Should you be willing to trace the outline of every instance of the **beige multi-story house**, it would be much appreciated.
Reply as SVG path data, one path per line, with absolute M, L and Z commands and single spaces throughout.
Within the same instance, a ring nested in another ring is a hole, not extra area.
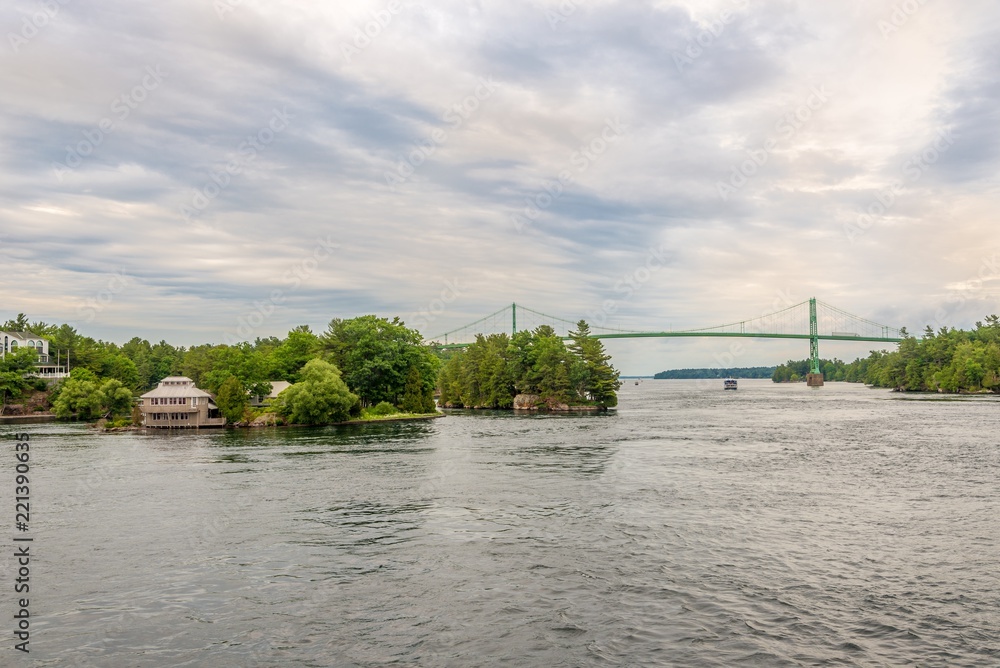
M 215 427 L 223 427 L 226 422 L 225 418 L 220 416 L 218 408 L 214 403 L 210 394 L 196 387 L 192 379 L 181 376 L 173 376 L 162 379 L 156 388 L 142 395 L 139 407 L 143 417 L 143 426 L 160 428 Z

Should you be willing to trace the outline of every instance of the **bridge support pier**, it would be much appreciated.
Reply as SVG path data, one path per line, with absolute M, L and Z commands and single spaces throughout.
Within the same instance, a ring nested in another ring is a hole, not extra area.
M 812 387 L 822 387 L 824 384 L 824 378 L 822 373 L 808 373 L 806 376 L 806 382 L 807 386 Z

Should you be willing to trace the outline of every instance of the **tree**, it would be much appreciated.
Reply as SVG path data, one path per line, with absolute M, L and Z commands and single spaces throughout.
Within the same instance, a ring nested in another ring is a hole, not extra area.
M 105 399 L 95 380 L 86 380 L 70 377 L 62 382 L 58 396 L 53 403 L 53 410 L 57 417 L 64 419 L 75 416 L 80 419 L 87 420 L 94 419 L 100 415 Z
M 0 371 L 0 414 L 1 416 L 6 408 L 8 398 L 15 398 L 19 396 L 28 385 L 28 383 L 23 374 L 18 372 Z
M 120 381 L 116 379 L 110 379 L 101 384 L 99 392 L 102 399 L 102 407 L 108 416 L 112 418 L 131 415 L 134 398 L 133 392 Z
M 402 400 L 399 407 L 402 411 L 410 413 L 434 413 L 436 409 L 431 392 L 425 387 L 424 382 L 417 367 L 413 366 L 408 372 Z
M 6 321 L 0 328 L 1 331 L 22 332 L 28 331 L 29 323 L 27 316 L 23 313 L 19 313 L 16 319 Z
M 321 348 L 342 372 L 344 380 L 366 407 L 385 401 L 397 405 L 401 402 L 405 389 L 407 375 L 411 367 L 417 367 L 426 388 L 434 388 L 441 362 L 423 343 L 420 333 L 406 327 L 399 318 L 388 320 L 371 314 L 347 320 L 335 319 L 330 322 L 327 330 L 320 339 Z
M 570 375 L 570 365 L 569 354 L 564 343 L 554 332 L 550 334 L 546 331 L 536 335 L 534 346 L 534 364 L 531 371 L 531 383 L 536 389 L 542 400 L 561 403 L 569 403 L 575 394 L 572 390 Z
M 359 398 L 349 390 L 341 377 L 341 373 L 337 367 L 321 359 L 314 359 L 307 363 L 300 373 L 300 381 L 280 393 L 276 405 L 276 410 L 289 422 L 297 424 L 325 424 L 347 420 L 352 407 Z
M 267 359 L 271 380 L 284 380 L 294 383 L 299 380 L 299 371 L 308 361 L 315 357 L 320 347 L 319 337 L 314 334 L 308 326 L 299 326 L 288 333 L 288 337 L 271 351 Z
M 24 347 L 9 352 L 0 359 L 0 414 L 2 414 L 7 402 L 8 398 L 18 398 L 31 384 L 28 374 L 35 370 L 35 365 L 37 358 L 37 353 L 34 348 Z
M 248 406 L 248 395 L 242 383 L 234 376 L 230 376 L 220 385 L 216 398 L 216 403 L 222 414 L 229 423 L 239 422 L 243 417 Z
M 118 380 L 126 387 L 135 389 L 139 387 L 140 379 L 140 375 L 135 363 L 125 355 L 119 352 L 108 356 L 103 361 L 99 376 L 109 378 L 113 378 Z
M 591 337 L 589 327 L 584 320 L 579 320 L 576 331 L 570 333 L 573 342 L 569 349 L 578 359 L 572 374 L 576 391 L 581 398 L 588 399 L 603 407 L 612 407 L 617 405 L 617 391 L 621 386 L 619 372 L 610 365 L 611 356 L 606 354 L 601 340 Z

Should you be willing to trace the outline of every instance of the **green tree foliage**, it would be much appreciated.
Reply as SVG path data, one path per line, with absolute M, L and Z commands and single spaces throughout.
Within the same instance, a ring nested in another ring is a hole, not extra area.
M 606 354 L 600 339 L 590 338 L 590 328 L 584 320 L 580 320 L 575 331 L 570 333 L 572 340 L 570 350 L 577 358 L 572 365 L 574 371 L 571 375 L 577 396 L 582 396 L 601 406 L 612 407 L 617 405 L 617 391 L 620 387 L 619 372 L 610 365 L 611 356 Z
M 83 380 L 71 377 L 63 381 L 58 396 L 53 402 L 53 410 L 57 417 L 64 419 L 75 416 L 83 420 L 91 420 L 100 416 L 104 402 L 104 397 L 95 380 Z
M 413 366 L 408 371 L 402 399 L 399 406 L 400 410 L 409 413 L 435 413 L 436 409 L 432 394 L 427 391 L 423 380 L 417 367 Z
M 125 355 L 119 352 L 105 356 L 102 360 L 100 364 L 99 376 L 119 380 L 123 386 L 133 389 L 137 389 L 140 385 L 140 378 L 138 370 L 134 362 Z
M 902 332 L 904 337 L 896 351 L 872 351 L 867 358 L 860 358 L 849 364 L 835 360 L 823 363 L 822 367 L 826 380 L 841 380 L 906 391 L 935 391 L 953 393 L 1000 392 L 1000 318 L 992 314 L 970 331 L 945 328 L 935 331 L 929 325 L 919 339 Z M 775 382 L 804 375 L 801 370 L 808 368 L 808 361 L 790 362 L 775 369 Z
M 36 351 L 31 348 L 20 348 L 14 351 L 9 352 L 0 359 L 0 413 L 9 400 L 19 398 L 31 385 L 31 381 L 26 375 L 34 370 L 37 357 Z
M 265 396 L 270 393 L 269 372 L 266 354 L 248 343 L 242 343 L 235 345 L 204 345 L 192 347 L 183 357 L 180 367 L 180 372 L 194 381 L 196 385 L 213 394 L 218 393 L 223 383 L 229 378 L 235 376 L 249 395 L 256 396 Z
M 399 412 L 397 408 L 388 402 L 381 402 L 367 410 L 367 415 L 383 417 L 396 414 Z
M 384 401 L 399 406 L 406 391 L 407 376 L 411 368 L 416 368 L 421 378 L 425 394 L 430 397 L 436 384 L 440 361 L 423 343 L 420 333 L 406 327 L 398 317 L 390 320 L 372 315 L 368 315 L 346 320 L 332 319 L 327 330 L 320 339 L 320 347 L 342 371 L 345 382 L 360 398 L 365 407 Z
M 510 408 L 516 394 L 513 350 L 509 337 L 505 334 L 494 334 L 489 336 L 477 335 L 475 343 L 449 359 L 439 377 L 439 387 L 441 391 L 441 403 L 445 405 L 462 405 L 471 407 Z
M 132 412 L 132 408 L 134 404 L 134 393 L 119 380 L 113 378 L 107 380 L 100 386 L 101 406 L 102 410 L 108 415 L 113 418 L 130 416 Z
M 243 417 L 249 404 L 247 391 L 240 380 L 234 376 L 230 376 L 220 385 L 216 398 L 216 404 L 225 418 L 230 423 L 239 422 Z
M 339 369 L 334 365 L 320 359 L 313 359 L 304 366 L 300 373 L 300 381 L 280 393 L 275 408 L 289 423 L 316 425 L 343 421 L 348 419 L 352 407 L 359 398 L 348 389 L 342 378 Z
M 294 383 L 299 381 L 299 372 L 305 364 L 316 356 L 320 348 L 320 338 L 314 334 L 308 326 L 300 326 L 289 332 L 288 337 L 271 351 L 268 358 L 268 364 L 271 380 L 284 380 Z
M 62 381 L 57 395 L 53 400 L 53 410 L 57 417 L 64 419 L 74 417 L 83 420 L 91 420 L 100 417 L 126 417 L 131 415 L 134 402 L 134 393 L 117 379 L 107 379 L 102 383 L 89 370 L 81 369 L 72 371 L 71 377 Z
M 15 319 L 8 319 L 0 328 L 1 331 L 20 332 L 28 331 L 29 325 L 27 316 L 23 313 L 19 313 Z
M 509 338 L 505 333 L 478 337 L 475 342 L 463 351 L 451 357 L 442 368 L 439 378 L 442 405 L 495 408 L 509 408 L 518 393 L 539 395 L 541 401 L 574 404 L 593 404 L 609 407 L 617 405 L 618 373 L 609 363 L 610 359 L 599 340 L 590 338 L 587 323 L 581 321 L 568 348 L 550 326 L 541 326 L 532 332 L 522 331 Z
M 771 376 L 773 382 L 793 382 L 804 381 L 810 370 L 811 364 L 809 359 L 795 361 L 790 360 L 774 369 Z M 846 376 L 851 366 L 838 359 L 829 360 L 820 358 L 820 369 L 825 381 L 829 382 L 851 380 Z

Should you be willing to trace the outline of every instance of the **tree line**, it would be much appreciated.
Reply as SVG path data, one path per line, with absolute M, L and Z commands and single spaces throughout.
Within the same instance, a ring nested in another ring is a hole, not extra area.
M 11 331 L 28 331 L 48 339 L 52 357 L 57 349 L 63 362 L 69 357 L 72 374 L 53 389 L 50 398 L 55 414 L 90 419 L 101 416 L 124 419 L 131 414 L 132 402 L 122 402 L 123 391 L 133 397 L 155 387 L 159 380 L 172 375 L 188 376 L 201 388 L 217 396 L 217 404 L 231 423 L 246 418 L 251 397 L 270 394 L 272 381 L 285 381 L 302 386 L 282 396 L 275 409 L 290 421 L 313 423 L 341 421 L 378 406 L 381 414 L 396 410 L 411 413 L 435 412 L 433 396 L 442 360 L 423 342 L 420 333 L 405 326 L 398 318 L 388 319 L 373 315 L 331 320 L 325 332 L 317 335 L 307 326 L 295 327 L 285 338 L 269 337 L 233 345 L 205 344 L 188 348 L 174 346 L 164 341 L 154 344 L 137 337 L 121 345 L 81 335 L 73 326 L 31 322 L 22 314 L 2 327 Z M 24 348 L 0 361 L 0 392 L 5 404 L 41 387 L 38 380 L 24 377 L 34 365 L 35 351 Z
M 590 328 L 582 319 L 571 334 L 568 346 L 551 326 L 543 325 L 532 331 L 522 331 L 510 336 L 506 334 L 478 335 L 475 342 L 460 352 L 452 353 L 443 366 L 439 377 L 440 403 L 444 406 L 505 409 L 513 407 L 516 395 L 530 395 L 536 405 L 553 407 L 558 405 L 612 407 L 617 405 L 617 391 L 620 387 L 619 372 L 612 366 L 600 340 L 590 337 Z
M 859 358 L 849 364 L 838 360 L 821 360 L 821 369 L 826 381 L 861 382 L 871 386 L 909 391 L 920 391 L 958 393 L 1000 392 L 1000 317 L 991 314 L 970 330 L 943 327 L 936 331 L 928 325 L 919 339 L 902 330 L 903 339 L 896 351 L 872 351 L 867 358 Z M 804 379 L 809 370 L 809 360 L 790 361 L 776 368 L 772 377 L 775 382 L 792 382 Z

